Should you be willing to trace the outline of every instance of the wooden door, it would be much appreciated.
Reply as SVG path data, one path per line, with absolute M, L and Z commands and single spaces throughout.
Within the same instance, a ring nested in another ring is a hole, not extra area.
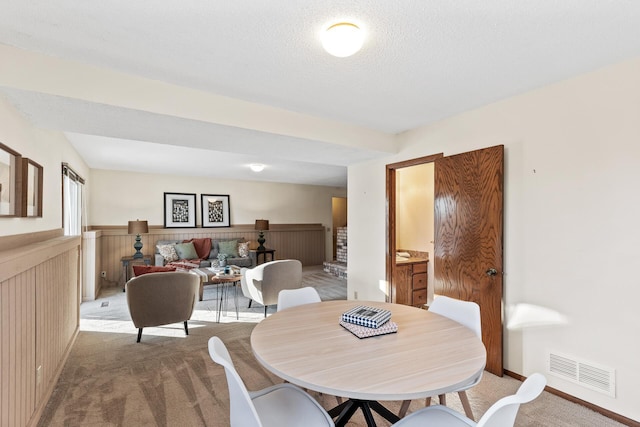
M 435 241 L 434 246 L 434 293 L 478 303 L 481 311 L 483 341 L 487 350 L 487 371 L 502 377 L 503 372 L 502 315 L 503 257 L 503 171 L 504 148 L 502 145 L 442 158 L 435 161 L 434 192 Z

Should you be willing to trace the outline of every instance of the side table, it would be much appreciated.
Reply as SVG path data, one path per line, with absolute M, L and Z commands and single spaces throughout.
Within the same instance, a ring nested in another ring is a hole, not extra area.
M 132 276 L 132 265 L 138 265 L 144 263 L 144 265 L 151 265 L 151 256 L 150 256 L 144 254 L 142 258 L 133 258 L 133 256 L 122 257 L 121 260 L 123 271 L 123 284 L 122 282 L 123 293 L 125 290 L 125 285 Z
M 198 275 L 200 279 L 199 301 L 203 301 L 203 291 L 204 285 L 217 285 L 217 290 L 219 299 L 216 320 L 219 324 L 221 316 L 221 312 L 224 304 L 225 313 L 227 312 L 226 303 L 228 296 L 229 286 L 233 286 L 235 310 L 236 310 L 236 320 L 239 320 L 238 303 L 238 289 L 242 278 L 242 274 L 221 274 L 212 268 L 209 267 L 205 268 L 196 268 L 188 270 L 189 273 Z
M 275 258 L 275 251 L 276 250 L 267 248 L 268 249 L 262 250 L 250 250 L 249 252 L 255 256 L 256 261 L 256 265 L 262 264 L 260 262 L 260 256 L 262 255 L 263 259 L 263 263 L 267 263 L 267 254 L 269 254 L 271 259 L 269 260 L 274 262 Z

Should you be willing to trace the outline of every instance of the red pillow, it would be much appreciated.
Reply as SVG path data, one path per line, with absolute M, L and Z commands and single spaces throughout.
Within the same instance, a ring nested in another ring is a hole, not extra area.
M 133 265 L 132 268 L 133 268 L 134 276 L 139 276 L 147 273 L 160 272 L 169 272 L 176 271 L 176 266 L 162 266 L 140 265 Z

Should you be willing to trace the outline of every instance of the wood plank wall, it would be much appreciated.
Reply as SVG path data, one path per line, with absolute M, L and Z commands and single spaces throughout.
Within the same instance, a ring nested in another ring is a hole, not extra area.
M 36 267 L 36 287 L 37 339 L 36 344 L 37 352 L 36 367 L 41 366 L 40 380 L 37 389 L 36 400 L 42 399 L 48 391 L 46 385 L 54 383 L 57 379 L 59 361 L 63 360 L 79 327 L 79 282 L 78 278 L 79 258 L 78 250 L 65 252 L 41 264 Z
M 325 259 L 325 227 L 321 224 L 272 224 L 269 231 L 265 231 L 265 246 L 276 250 L 276 259 L 299 259 L 304 266 L 315 265 L 322 265 Z M 97 272 L 106 271 L 107 279 L 100 279 L 100 286 L 121 286 L 123 279 L 121 257 L 130 256 L 136 251 L 132 248 L 136 237 L 127 234 L 127 227 L 93 226 L 92 231 L 100 230 L 98 243 L 100 258 L 96 260 Z M 253 229 L 253 225 L 240 225 L 223 229 L 207 228 L 169 229 L 158 227 L 150 227 L 149 233 L 141 236 L 143 247 L 142 252 L 153 257 L 156 241 L 161 240 L 184 240 L 194 238 L 210 237 L 216 239 L 228 239 L 243 238 L 249 241 L 256 241 L 258 233 Z
M 79 328 L 79 291 L 80 237 L 59 237 L 42 242 L 30 244 L 8 251 L 0 252 L 0 427 L 19 427 L 36 425 L 54 387 Z

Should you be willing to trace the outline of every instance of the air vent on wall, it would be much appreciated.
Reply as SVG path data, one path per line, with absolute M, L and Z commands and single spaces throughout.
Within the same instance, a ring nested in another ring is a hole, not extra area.
M 588 362 L 582 361 L 566 355 L 561 355 L 557 353 L 549 353 L 548 368 L 550 373 L 586 387 L 603 393 L 615 398 L 615 369 L 601 366 Z

